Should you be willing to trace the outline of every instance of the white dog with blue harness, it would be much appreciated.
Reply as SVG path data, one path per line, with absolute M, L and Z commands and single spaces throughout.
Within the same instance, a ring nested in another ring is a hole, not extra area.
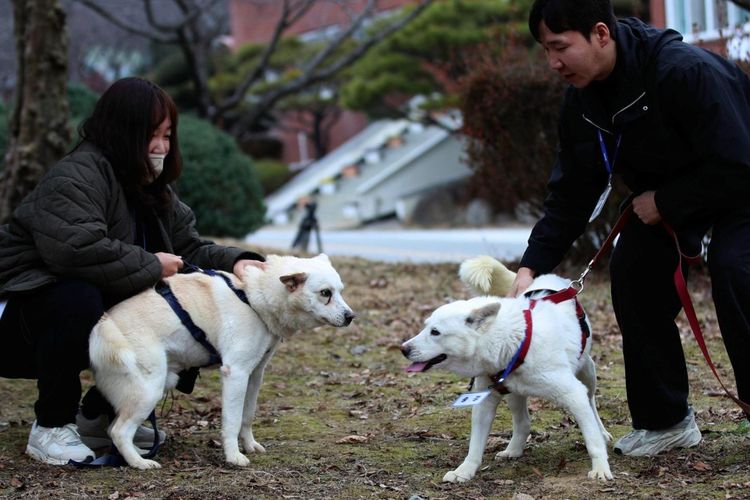
M 246 453 L 266 451 L 254 438 L 251 425 L 264 370 L 279 342 L 297 331 L 324 325 L 341 327 L 349 324 L 355 315 L 342 297 L 343 283 L 327 257 L 322 254 L 314 258 L 269 255 L 264 270 L 251 266 L 245 267 L 245 279 L 241 281 L 231 274 L 222 272 L 179 274 L 166 279 L 154 289 L 147 290 L 115 306 L 106 313 L 92 331 L 89 343 L 89 353 L 97 386 L 114 407 L 117 415 L 108 431 L 113 442 L 129 465 L 142 469 L 159 467 L 158 462 L 142 457 L 132 441 L 136 429 L 155 407 L 165 391 L 176 386 L 180 370 L 219 363 L 222 377 L 222 439 L 226 462 L 245 467 L 250 461 L 239 449 L 240 440 Z

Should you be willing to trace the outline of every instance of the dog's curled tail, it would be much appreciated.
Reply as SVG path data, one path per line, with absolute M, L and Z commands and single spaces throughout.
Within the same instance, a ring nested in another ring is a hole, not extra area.
M 462 262 L 459 271 L 459 276 L 463 283 L 467 285 L 474 293 L 482 295 L 503 296 L 507 295 L 516 276 L 516 273 L 512 272 L 500 262 L 494 258 L 489 256 L 479 256 Z
M 123 335 L 115 322 L 105 313 L 92 330 L 89 339 L 89 356 L 94 371 L 104 366 L 109 371 L 127 371 L 134 372 L 133 368 L 136 367 L 136 357 L 128 341 Z

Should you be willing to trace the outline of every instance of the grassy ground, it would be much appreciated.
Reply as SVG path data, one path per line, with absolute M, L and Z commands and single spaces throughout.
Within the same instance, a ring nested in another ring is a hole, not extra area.
M 268 453 L 251 456 L 251 466 L 243 469 L 224 465 L 220 441 L 219 381 L 216 371 L 204 370 L 193 395 L 168 397 L 160 409 L 160 424 L 170 436 L 157 458 L 164 468 L 145 472 L 128 468 L 88 470 L 42 465 L 24 455 L 36 391 L 33 381 L 0 380 L 0 420 L 9 423 L 0 432 L 0 497 L 9 498 L 295 498 L 579 498 L 750 498 L 750 431 L 731 402 L 718 396 L 720 392 L 681 316 L 691 382 L 691 396 L 705 440 L 696 449 L 675 451 L 653 458 L 609 457 L 615 481 L 599 482 L 586 479 L 590 463 L 579 430 L 569 416 L 541 400 L 531 400 L 533 432 L 524 458 L 500 462 L 492 460 L 510 438 L 510 414 L 501 404 L 480 472 L 470 484 L 441 484 L 442 475 L 459 464 L 467 452 L 471 410 L 450 409 L 449 403 L 466 388 L 467 380 L 436 370 L 423 374 L 404 374 L 405 360 L 397 349 L 401 341 L 417 333 L 424 318 L 439 304 L 469 296 L 456 277 L 456 265 L 395 265 L 336 257 L 333 261 L 347 285 L 344 296 L 359 315 L 348 329 L 325 328 L 300 333 L 282 346 L 269 366 L 260 395 L 254 433 Z M 610 299 L 604 270 L 596 270 L 581 298 L 591 317 L 595 336 L 593 354 L 598 366 L 600 415 L 615 439 L 629 430 L 619 335 L 610 310 Z M 713 356 L 725 381 L 733 381 L 719 336 L 705 276 L 698 276 L 691 283 L 693 298 Z

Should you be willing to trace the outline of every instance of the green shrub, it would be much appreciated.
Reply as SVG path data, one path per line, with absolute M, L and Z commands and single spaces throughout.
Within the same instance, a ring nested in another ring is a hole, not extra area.
M 261 225 L 265 212 L 261 187 L 255 170 L 249 158 L 240 151 L 232 137 L 216 128 L 208 122 L 191 116 L 182 115 L 180 119 L 180 146 L 182 151 L 184 167 L 177 186 L 180 198 L 194 210 L 197 221 L 197 228 L 200 234 L 241 238 Z
M 71 150 L 79 141 L 78 129 L 82 122 L 91 115 L 100 96 L 84 85 L 77 83 L 69 83 L 67 91 L 69 102 L 69 109 L 70 113 L 69 122 L 72 134 L 70 148 Z
M 99 95 L 94 92 L 84 85 L 77 83 L 69 83 L 67 91 L 69 102 L 69 107 L 71 120 L 76 123 L 87 117 L 92 113 L 98 99 Z
M 475 172 L 471 182 L 472 194 L 486 200 L 498 211 L 512 211 L 522 204 L 531 216 L 540 217 L 543 212 L 543 202 L 547 194 L 546 186 L 556 155 L 558 142 L 557 120 L 565 86 L 559 76 L 549 69 L 542 57 L 531 57 L 525 47 L 506 43 L 501 54 L 481 54 L 473 61 L 472 72 L 462 83 L 461 93 L 464 124 L 463 131 L 467 136 L 466 161 Z M 594 223 L 587 226 L 584 236 L 578 239 L 566 257 L 571 262 L 587 262 L 606 236 L 617 217 L 619 203 L 625 190 L 617 183 L 614 191 L 601 215 Z
M 542 203 L 546 195 L 546 184 L 556 155 L 558 110 L 562 101 L 564 86 L 561 80 L 540 61 L 529 57 L 526 47 L 508 44 L 504 52 L 498 55 L 487 53 L 473 61 L 472 73 L 463 81 L 462 94 L 463 132 L 472 139 L 467 143 L 466 158 L 475 171 L 473 186 L 475 194 L 486 199 L 499 211 L 511 211 L 520 203 L 528 204 L 533 216 L 541 215 Z
M 266 196 L 273 192 L 289 180 L 294 174 L 289 169 L 287 165 L 277 160 L 271 159 L 258 159 L 253 161 L 258 175 L 259 181 Z

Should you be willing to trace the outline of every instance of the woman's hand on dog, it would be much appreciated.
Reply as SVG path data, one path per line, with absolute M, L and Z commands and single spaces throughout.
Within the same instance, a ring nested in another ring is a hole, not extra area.
M 516 297 L 524 293 L 534 280 L 534 272 L 532 269 L 525 267 L 518 268 L 518 271 L 508 293 L 508 297 Z
M 244 280 L 244 276 L 245 274 L 244 270 L 246 266 L 252 266 L 257 268 L 263 271 L 266 269 L 266 263 L 261 261 L 246 259 L 241 259 L 235 263 L 233 268 L 233 272 L 239 279 Z
M 170 277 L 178 272 L 183 266 L 183 262 L 181 257 L 170 253 L 158 252 L 155 254 L 159 261 L 162 267 L 162 278 Z

